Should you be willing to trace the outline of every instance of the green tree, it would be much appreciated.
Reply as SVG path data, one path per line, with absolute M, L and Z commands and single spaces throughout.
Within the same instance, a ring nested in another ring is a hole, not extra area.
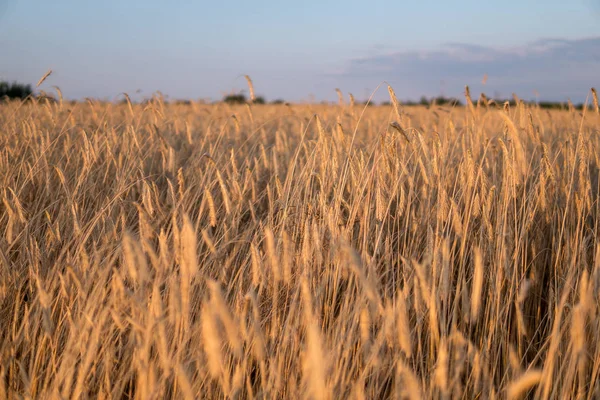
M 24 99 L 31 95 L 32 95 L 33 91 L 30 84 L 22 84 L 15 82 L 9 83 L 5 81 L 0 81 L 0 98 L 6 97 L 10 99 Z
M 246 96 L 243 94 L 231 94 L 229 95 L 228 95 L 223 98 L 223 102 L 230 104 L 245 104 L 247 101 Z

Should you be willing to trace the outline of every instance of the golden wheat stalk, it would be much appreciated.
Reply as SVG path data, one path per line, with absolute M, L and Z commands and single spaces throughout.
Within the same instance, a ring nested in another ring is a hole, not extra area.
M 596 113 L 600 115 L 600 107 L 599 103 L 598 96 L 596 89 L 592 87 L 591 89 L 593 100 L 594 108 L 596 112 Z
M 53 71 L 50 68 L 38 81 L 36 85 L 36 87 L 38 87 L 51 75 Z
M 249 75 L 244 75 L 245 78 L 249 89 L 250 97 L 250 99 L 253 103 L 255 100 L 255 93 L 253 83 Z
M 530 389 L 541 381 L 543 375 L 541 370 L 534 370 L 536 369 L 528 371 L 516 380 L 510 383 L 507 390 L 507 399 L 516 399 L 520 398 Z

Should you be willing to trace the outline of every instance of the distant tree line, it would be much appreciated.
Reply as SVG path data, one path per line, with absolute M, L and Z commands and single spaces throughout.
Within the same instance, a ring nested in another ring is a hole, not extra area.
M 571 107 L 578 110 L 583 110 L 584 106 L 584 103 L 573 104 L 569 102 L 563 102 L 541 101 L 536 102 L 534 101 L 522 101 L 524 104 L 532 106 L 537 106 L 542 109 L 554 109 L 567 110 Z M 512 100 L 494 100 L 495 103 L 501 106 L 508 102 L 510 107 L 514 107 L 517 104 L 515 100 L 511 99 Z
M 248 103 L 257 104 L 266 104 L 266 101 L 264 97 L 260 96 L 255 97 L 253 101 L 249 101 L 246 97 L 245 95 L 240 93 L 241 94 L 234 94 L 226 95 L 223 99 L 222 101 L 229 104 L 244 104 Z
M 426 96 L 422 96 L 419 101 L 408 100 L 406 101 L 401 101 L 402 104 L 406 106 L 427 106 L 436 105 L 443 106 L 441 105 L 458 106 L 463 106 L 463 104 L 460 100 L 455 98 L 442 96 L 427 98 Z M 388 101 L 384 101 L 379 104 L 385 106 L 392 104 Z
M 38 94 L 35 94 L 30 84 L 24 84 L 16 82 L 10 83 L 6 81 L 0 81 L 0 101 L 5 100 L 12 100 L 16 99 L 21 100 L 30 100 L 35 98 L 38 101 L 42 101 L 55 102 L 56 100 L 54 97 L 42 91 Z
M 33 91 L 30 84 L 22 84 L 15 82 L 10 83 L 5 81 L 0 81 L 0 98 L 17 99 L 24 99 L 33 94 Z
M 461 101 L 455 98 L 448 98 L 444 96 L 433 97 L 429 99 L 425 96 L 422 96 L 418 103 L 410 102 L 410 101 L 404 104 L 409 105 L 418 105 L 429 106 L 434 104 L 442 106 L 443 105 L 458 106 L 462 106 L 463 104 Z
M 454 106 L 464 106 L 464 104 L 461 100 L 454 98 L 450 98 L 442 96 L 429 98 L 424 96 L 418 101 L 409 100 L 400 102 L 405 106 L 424 106 L 428 107 L 434 105 L 443 106 L 441 105 Z M 578 110 L 582 110 L 585 105 L 581 103 L 575 104 L 568 102 L 538 101 L 539 102 L 531 101 L 527 101 L 519 100 L 528 106 L 536 106 L 542 109 L 556 109 L 567 110 L 571 108 Z M 495 104 L 502 107 L 507 101 L 510 107 L 514 107 L 518 103 L 513 99 L 508 100 L 498 99 L 490 99 L 490 104 L 496 103 Z M 378 104 L 387 107 L 392 103 L 388 101 L 384 101 Z M 369 105 L 375 105 L 375 102 L 370 102 Z
M 33 97 L 34 92 L 31 85 L 14 82 L 0 81 L 0 99 L 25 99 L 29 97 Z M 403 101 L 402 104 L 406 106 L 424 106 L 428 107 L 434 105 L 445 106 L 464 106 L 463 102 L 458 99 L 450 97 L 440 96 L 428 98 L 424 96 L 418 101 Z M 237 94 L 230 94 L 223 97 L 222 102 L 229 104 L 267 104 L 266 99 L 262 96 L 255 97 L 253 101 L 248 99 L 242 92 Z M 545 101 L 533 102 L 528 102 L 523 102 L 528 105 L 537 106 L 543 109 L 573 109 L 582 110 L 585 106 L 580 103 L 576 105 L 570 103 Z M 489 102 L 501 106 L 507 102 L 512 108 L 516 105 L 516 99 L 504 100 L 496 99 Z M 275 99 L 269 104 L 288 104 L 284 99 Z M 371 106 L 377 105 L 374 101 L 365 101 L 359 104 Z M 190 104 L 190 100 L 178 100 L 177 104 Z M 48 95 L 38 96 L 38 100 L 42 98 L 52 100 Z M 390 105 L 390 101 L 385 101 L 378 104 L 383 106 Z M 486 96 L 481 97 L 487 101 Z M 323 104 L 328 104 L 328 102 L 323 102 Z
M 402 105 L 407 106 L 421 106 L 430 107 L 435 105 L 440 106 L 460 107 L 464 106 L 464 102 L 457 98 L 444 96 L 430 97 L 422 96 L 419 101 L 409 100 L 401 101 Z M 258 96 L 252 101 L 246 97 L 242 92 L 237 94 L 230 94 L 223 97 L 221 102 L 233 105 L 248 104 L 288 104 L 284 99 L 276 99 L 269 102 L 262 96 Z M 560 102 L 542 101 L 537 102 L 529 101 L 522 101 L 526 104 L 532 106 L 537 106 L 543 109 L 562 109 L 567 110 L 571 108 L 582 110 L 583 104 L 574 105 L 569 103 Z M 498 106 L 502 107 L 507 101 L 512 108 L 517 102 L 513 99 L 508 100 L 496 99 L 489 99 L 483 95 L 484 105 L 490 100 L 490 105 L 495 103 Z M 378 102 L 372 101 L 358 101 L 354 104 L 364 106 L 389 106 L 391 103 L 387 101 Z M 177 104 L 189 104 L 189 100 L 187 101 L 180 100 Z M 326 101 L 320 103 L 326 105 L 333 103 Z

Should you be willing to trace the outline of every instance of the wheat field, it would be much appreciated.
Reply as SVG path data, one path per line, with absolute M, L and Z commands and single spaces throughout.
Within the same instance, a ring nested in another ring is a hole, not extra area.
M 600 399 L 600 180 L 600 115 L 597 107 L 548 111 L 519 101 L 516 106 L 471 101 L 467 90 L 467 106 L 403 107 L 390 89 L 391 105 L 369 107 L 348 102 L 336 105 L 174 104 L 157 97 L 146 103 L 15 101 L 0 104 L 0 399 L 163 399 L 230 398 L 248 399 L 511 398 Z

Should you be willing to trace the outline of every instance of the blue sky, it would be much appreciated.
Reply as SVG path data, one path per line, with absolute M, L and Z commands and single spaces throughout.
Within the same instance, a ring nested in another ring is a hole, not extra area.
M 600 86 L 600 0 L 547 1 L 507 0 L 492 2 L 478 1 L 327 1 L 198 1 L 184 0 L 70 1 L 0 0 L 0 79 L 34 83 L 50 68 L 55 72 L 41 88 L 49 91 L 56 84 L 68 98 L 94 97 L 111 99 L 123 92 L 147 96 L 158 90 L 173 98 L 221 98 L 225 92 L 245 90 L 244 73 L 252 76 L 257 93 L 269 99 L 304 100 L 334 100 L 336 87 L 363 100 L 383 81 L 389 82 L 401 99 L 417 99 L 422 95 L 461 96 L 465 84 L 469 84 L 473 91 L 506 97 L 515 92 L 524 98 L 533 98 L 536 91 L 541 99 L 584 101 L 590 86 Z M 387 92 L 384 87 L 376 94 L 375 99 L 385 99 Z M 481 82 L 484 73 L 489 76 L 485 87 Z

